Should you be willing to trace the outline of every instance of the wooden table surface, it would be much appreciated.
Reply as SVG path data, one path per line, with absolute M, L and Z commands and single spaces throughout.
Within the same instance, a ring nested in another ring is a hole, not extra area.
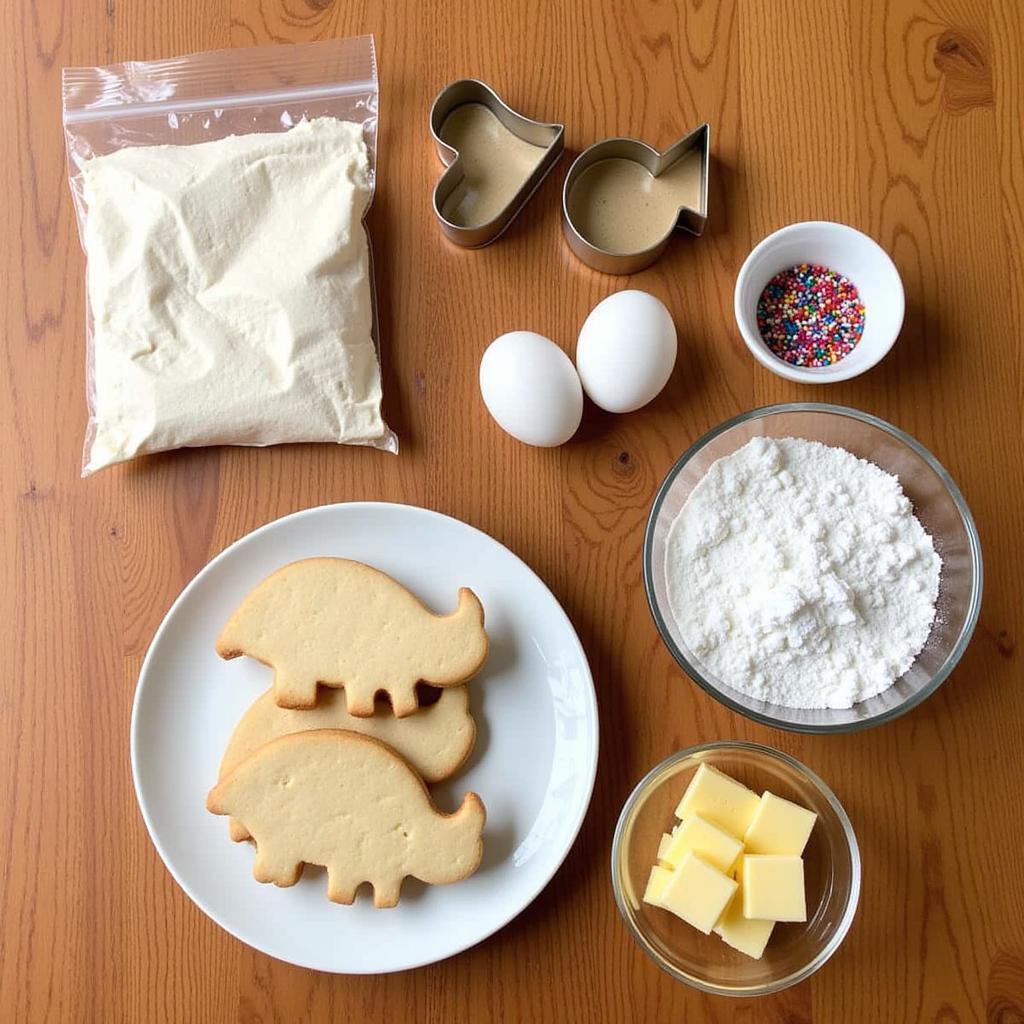
M 450 1 L 318 0 L 12 0 L 3 6 L 3 371 L 0 386 L 3 681 L 0 685 L 0 1017 L 5 1021 L 292 1021 L 311 1019 L 450 1021 L 1014 1021 L 1024 1018 L 1024 891 L 1021 654 L 1024 309 L 1024 17 L 1017 0 L 808 0 Z M 189 902 L 157 858 L 135 804 L 128 757 L 129 716 L 137 671 L 157 624 L 180 589 L 216 553 L 247 531 L 298 508 L 351 499 L 397 500 L 444 511 L 487 531 L 527 560 L 564 604 L 588 651 L 599 698 L 603 747 L 592 806 L 570 857 L 537 902 L 491 940 L 440 965 L 386 977 L 329 977 L 276 962 L 230 938 Z M 60 116 L 60 67 L 372 32 L 378 40 L 382 88 L 379 184 L 371 219 L 384 343 L 386 415 L 402 440 L 400 456 L 329 446 L 187 451 L 78 479 L 85 422 L 82 259 L 65 174 Z M 763 728 L 725 710 L 684 678 L 659 640 L 644 600 L 640 560 L 643 529 L 655 488 L 679 452 L 724 418 L 759 405 L 790 399 L 829 400 L 877 413 L 918 437 L 953 473 L 975 514 L 985 551 L 986 596 L 975 638 L 954 675 L 932 699 L 898 721 L 856 736 L 805 737 Z M 848 808 L 862 847 L 865 883 L 856 924 L 836 957 L 809 982 L 757 1004 L 704 997 L 660 973 L 631 942 L 611 896 L 608 858 L 614 822 L 629 789 L 653 763 L 684 745 L 716 738 L 748 738 L 782 748 L 822 773 Z M 504 238 L 483 252 L 460 251 L 443 242 L 429 208 L 438 167 L 427 130 L 429 102 L 444 83 L 467 74 L 488 80 L 517 109 L 565 124 L 568 151 L 623 133 L 663 147 L 706 118 L 715 129 L 711 219 L 704 239 L 677 238 L 658 265 L 627 280 L 588 272 L 561 240 L 559 198 L 566 157 Z M 868 232 L 892 253 L 907 286 L 907 319 L 898 345 L 874 372 L 824 391 L 785 382 L 754 364 L 734 328 L 731 291 L 740 263 L 756 240 L 787 222 L 812 218 L 843 220 Z M 580 323 L 596 300 L 625 285 L 646 289 L 666 300 L 680 329 L 681 355 L 669 388 L 646 410 L 620 418 L 588 409 L 578 439 L 558 450 L 528 449 L 502 434 L 484 413 L 475 377 L 487 341 L 509 328 L 537 329 L 571 350 Z

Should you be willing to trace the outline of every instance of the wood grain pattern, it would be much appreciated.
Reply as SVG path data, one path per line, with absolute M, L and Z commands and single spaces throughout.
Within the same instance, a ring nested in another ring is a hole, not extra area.
M 0 7 L 7 56 L 2 65 L 3 368 L 0 375 L 1 637 L 7 664 L 0 693 L 0 1019 L 15 1021 L 215 1021 L 380 1020 L 827 1022 L 876 1020 L 1010 1023 L 1024 1019 L 1024 780 L 1021 652 L 1024 347 L 1024 10 L 1016 0 L 634 0 L 351 2 L 336 0 L 12 0 Z M 593 806 L 568 861 L 537 903 L 495 937 L 449 962 L 403 975 L 365 979 L 322 976 L 269 960 L 220 932 L 175 886 L 149 843 L 133 797 L 126 743 L 134 682 L 148 642 L 172 598 L 210 557 L 244 532 L 285 513 L 322 502 L 369 498 L 422 504 L 465 519 L 505 542 L 545 578 L 572 617 L 591 659 L 600 701 L 603 746 Z M 65 177 L 59 106 L 59 67 L 164 56 L 216 47 L 326 38 L 369 31 L 377 35 L 382 81 L 380 184 L 370 223 L 378 266 L 388 419 L 402 436 L 401 456 L 325 447 L 178 452 L 79 480 L 83 403 L 83 269 Z M 760 403 L 817 397 L 867 409 L 899 424 L 936 452 L 960 484 L 977 518 L 986 554 L 986 596 L 977 635 L 953 678 L 925 705 L 888 726 L 855 737 L 799 737 L 763 728 L 729 713 L 686 682 L 657 638 L 639 581 L 642 532 L 653 491 L 677 454 L 717 421 Z M 793 753 L 829 779 L 854 818 L 866 867 L 861 910 L 844 948 L 811 982 L 757 1004 L 708 999 L 662 976 L 633 945 L 614 908 L 607 870 L 612 828 L 627 791 L 648 767 L 678 746 L 719 736 L 757 739 Z M 714 124 L 712 223 L 701 242 L 678 238 L 660 264 L 628 281 L 600 276 L 576 263 L 560 239 L 559 192 L 566 159 L 498 245 L 476 253 L 445 245 L 430 216 L 429 192 L 438 170 L 425 125 L 430 101 L 443 83 L 469 73 L 489 81 L 517 109 L 566 123 L 568 150 L 623 132 L 662 147 L 705 118 Z M 732 286 L 741 261 L 757 239 L 787 221 L 823 217 L 862 227 L 892 252 L 907 285 L 908 316 L 900 343 L 875 372 L 821 392 L 772 377 L 749 358 L 732 323 Z M 570 348 L 585 313 L 608 291 L 628 285 L 649 289 L 670 304 L 680 330 L 682 358 L 668 390 L 647 409 L 620 419 L 589 409 L 578 440 L 555 452 L 526 449 L 488 421 L 475 388 L 479 355 L 492 336 L 516 326 L 541 331 Z

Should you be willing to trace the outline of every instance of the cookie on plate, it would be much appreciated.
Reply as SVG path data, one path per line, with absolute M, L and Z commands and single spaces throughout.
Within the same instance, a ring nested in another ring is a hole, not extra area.
M 436 703 L 420 708 L 415 714 L 399 720 L 386 704 L 378 703 L 372 718 L 357 718 L 347 712 L 343 690 L 321 689 L 316 707 L 306 710 L 282 709 L 274 702 L 272 690 L 268 690 L 254 701 L 236 726 L 223 757 L 218 778 L 223 779 L 258 747 L 282 735 L 319 729 L 344 729 L 370 736 L 387 744 L 408 760 L 427 783 L 437 782 L 454 775 L 470 754 L 475 740 L 475 724 L 468 708 L 468 691 L 463 685 L 442 690 Z M 229 822 L 231 838 L 239 842 L 250 837 L 247 830 L 234 818 Z
M 457 610 L 446 616 L 434 615 L 411 593 L 387 575 L 365 564 L 340 558 L 311 558 L 287 565 L 270 575 L 253 589 L 230 618 L 216 642 L 217 653 L 226 660 L 246 654 L 274 668 L 274 698 L 279 707 L 308 709 L 316 704 L 318 684 L 345 689 L 348 713 L 359 718 L 373 716 L 375 695 L 382 691 L 388 695 L 396 717 L 410 716 L 418 707 L 415 685 L 419 680 L 442 688 L 457 685 L 475 675 L 487 657 L 488 645 L 482 606 L 472 590 L 461 588 Z
M 424 784 L 410 764 L 388 746 L 370 737 L 345 730 L 316 730 L 284 735 L 259 747 L 211 790 L 206 805 L 212 813 L 233 816 L 243 823 L 257 843 L 253 874 L 258 881 L 289 887 L 298 881 L 305 863 L 326 866 L 329 898 L 336 903 L 351 904 L 360 883 L 371 882 L 377 908 L 397 905 L 403 879 L 411 875 L 429 884 L 446 884 L 466 878 L 476 870 L 482 858 L 483 803 L 475 793 L 467 793 L 459 810 L 449 816 L 436 809 Z

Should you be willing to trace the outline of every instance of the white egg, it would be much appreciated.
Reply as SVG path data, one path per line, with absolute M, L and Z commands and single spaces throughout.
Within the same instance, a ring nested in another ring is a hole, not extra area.
M 490 344 L 482 357 L 479 376 L 481 393 L 488 411 L 502 429 L 524 443 L 541 447 L 553 447 L 564 443 L 576 432 L 582 416 L 583 396 L 579 377 L 569 357 L 549 339 L 530 331 L 515 331 L 501 335 Z
M 677 334 L 671 315 L 663 303 L 654 296 L 639 290 L 623 290 L 607 297 L 593 309 L 582 326 L 577 342 L 576 365 L 584 390 L 595 404 L 609 412 L 624 413 L 639 409 L 659 394 L 671 376 L 677 354 Z

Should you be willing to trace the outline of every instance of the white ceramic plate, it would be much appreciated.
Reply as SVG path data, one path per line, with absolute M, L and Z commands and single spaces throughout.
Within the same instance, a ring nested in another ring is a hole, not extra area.
M 529 905 L 555 873 L 575 839 L 589 803 L 596 771 L 598 730 L 595 694 L 585 654 L 568 618 L 541 580 L 519 559 L 489 536 L 452 518 L 418 508 L 393 504 L 357 503 L 317 507 L 277 520 L 240 539 L 207 565 L 183 591 L 157 631 L 142 668 L 132 713 L 131 752 L 137 798 L 152 839 L 170 872 L 195 904 L 231 934 L 271 956 L 313 969 L 352 974 L 391 972 L 441 960 L 487 938 Z M 480 794 L 487 808 L 484 861 L 475 876 L 451 886 L 429 887 L 407 878 L 398 908 L 375 911 L 366 886 L 350 908 L 328 902 L 324 870 L 307 867 L 300 884 L 285 890 L 252 879 L 253 847 L 229 841 L 226 819 L 206 812 L 204 802 L 232 729 L 250 702 L 271 683 L 270 670 L 248 658 L 222 662 L 214 652 L 214 641 L 227 617 L 255 584 L 286 562 L 317 555 L 342 556 L 365 561 L 395 577 L 438 613 L 454 609 L 458 586 L 470 586 L 482 600 L 492 649 L 484 669 L 470 684 L 471 706 L 478 728 L 476 747 L 464 771 L 433 791 L 442 810 L 454 811 L 466 789 Z

